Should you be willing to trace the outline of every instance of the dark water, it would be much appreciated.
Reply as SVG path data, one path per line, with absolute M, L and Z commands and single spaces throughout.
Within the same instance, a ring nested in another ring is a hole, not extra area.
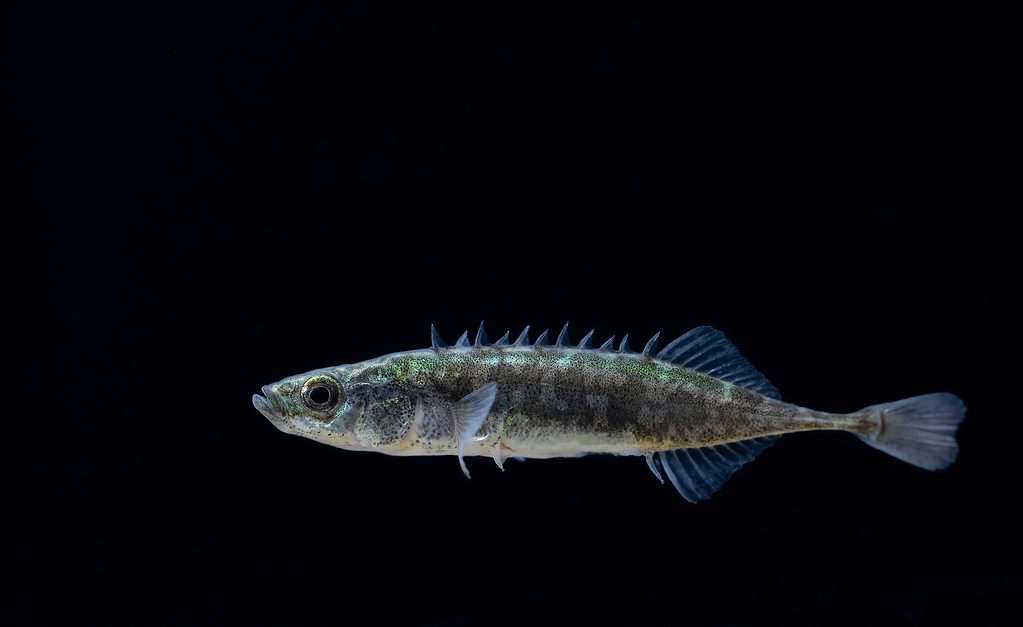
M 1014 291 L 1012 232 L 987 211 L 1009 208 L 1011 101 L 1015 29 L 995 3 L 713 3 L 674 10 L 628 5 L 423 5 L 240 2 L 117 6 L 22 3 L 9 11 L 10 94 L 19 158 L 12 179 L 44 252 L 45 280 L 33 284 L 43 305 L 42 350 L 28 364 L 31 411 L 13 416 L 17 625 L 567 625 L 1007 625 L 1016 622 L 1020 561 L 1016 440 L 1019 418 L 1012 387 L 995 383 L 1013 335 L 1004 295 Z M 936 475 L 908 467 L 838 433 L 788 437 L 739 473 L 711 502 L 694 507 L 654 481 L 640 459 L 606 457 L 511 464 L 503 475 L 488 460 L 469 460 L 475 479 L 466 481 L 451 458 L 400 459 L 344 452 L 280 434 L 249 405 L 258 386 L 292 373 L 426 345 L 431 321 L 450 339 L 484 318 L 493 334 L 574 322 L 575 334 L 678 334 L 699 323 L 721 327 L 792 402 L 838 412 L 934 390 L 959 393 L 970 407 L 958 465 Z

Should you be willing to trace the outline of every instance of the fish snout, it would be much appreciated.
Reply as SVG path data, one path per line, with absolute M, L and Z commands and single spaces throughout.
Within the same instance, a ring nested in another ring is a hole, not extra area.
M 260 388 L 264 395 L 254 394 L 252 398 L 253 406 L 265 417 L 281 431 L 288 431 L 287 426 L 287 422 L 284 417 L 284 413 L 277 396 L 269 384 Z

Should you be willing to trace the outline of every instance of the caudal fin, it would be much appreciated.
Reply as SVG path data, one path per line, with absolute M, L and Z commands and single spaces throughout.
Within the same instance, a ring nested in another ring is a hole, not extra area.
M 958 453 L 958 447 L 955 437 L 957 428 L 965 417 L 966 406 L 955 394 L 938 393 L 918 396 L 898 401 L 868 407 L 861 411 L 879 420 L 874 433 L 860 436 L 867 444 L 899 459 L 924 469 L 935 470 L 946 468 L 954 462 Z

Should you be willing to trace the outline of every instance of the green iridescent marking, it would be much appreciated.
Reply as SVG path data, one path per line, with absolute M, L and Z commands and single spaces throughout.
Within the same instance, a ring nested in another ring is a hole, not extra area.
M 945 468 L 956 455 L 952 432 L 965 413 L 961 402 L 952 395 L 930 395 L 872 407 L 847 415 L 818 412 L 779 401 L 774 387 L 744 359 L 719 331 L 702 326 L 673 341 L 660 358 L 628 352 L 555 346 L 534 347 L 504 346 L 441 348 L 444 343 L 433 331 L 435 348 L 391 354 L 368 361 L 305 373 L 262 388 L 267 397 L 253 396 L 253 405 L 279 429 L 343 448 L 378 451 L 395 455 L 441 455 L 452 454 L 544 458 L 600 453 L 646 456 L 655 474 L 654 453 L 668 479 L 690 501 L 705 498 L 718 486 L 703 482 L 720 481 L 764 446 L 765 436 L 816 429 L 836 429 L 854 432 L 877 448 L 927 469 Z M 327 375 L 341 383 L 336 408 L 308 408 L 298 390 L 312 378 Z M 686 455 L 691 448 L 724 446 L 742 441 L 732 455 Z M 688 473 L 698 463 L 727 463 L 729 468 L 707 468 L 687 480 L 671 473 Z M 689 363 L 715 364 L 713 375 L 682 365 Z

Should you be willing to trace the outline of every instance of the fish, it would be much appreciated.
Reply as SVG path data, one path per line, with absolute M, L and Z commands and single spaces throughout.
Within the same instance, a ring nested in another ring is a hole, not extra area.
M 567 323 L 552 342 L 546 329 L 531 342 L 529 325 L 512 341 L 509 331 L 491 343 L 482 324 L 472 338 L 467 330 L 450 346 L 432 324 L 429 348 L 393 353 L 358 363 L 318 369 L 265 385 L 251 398 L 255 408 L 281 431 L 350 451 L 372 451 L 395 456 L 455 456 L 464 475 L 471 478 L 466 457 L 490 457 L 503 472 L 507 459 L 543 459 L 602 454 L 642 457 L 658 482 L 668 481 L 685 500 L 695 503 L 709 499 L 729 478 L 783 435 L 800 432 L 827 430 L 852 433 L 873 448 L 918 467 L 932 471 L 948 468 L 958 456 L 956 432 L 966 413 L 965 403 L 952 393 L 932 393 L 870 406 L 848 414 L 819 411 L 782 401 L 778 391 L 719 330 L 709 326 L 697 326 L 658 349 L 659 332 L 638 351 L 630 349 L 628 334 L 616 345 L 613 337 L 595 347 L 592 330 L 577 343 L 570 342 Z

